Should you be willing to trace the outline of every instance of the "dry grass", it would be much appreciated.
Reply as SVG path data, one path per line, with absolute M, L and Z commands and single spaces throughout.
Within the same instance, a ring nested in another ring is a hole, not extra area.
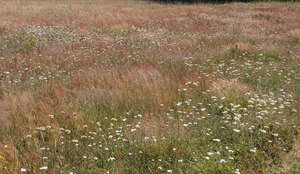
M 242 83 L 235 80 L 226 80 L 220 79 L 212 83 L 210 91 L 213 92 L 220 93 L 224 93 L 229 92 L 227 91 L 232 89 L 230 88 L 233 88 L 237 90 L 241 93 L 246 93 L 250 91 L 248 86 L 247 85 Z
M 298 159 L 300 156 L 300 148 L 299 141 L 295 141 L 297 142 L 295 143 L 292 151 L 284 157 L 285 161 L 284 159 L 283 167 L 282 167 L 280 172 L 285 173 L 289 172 L 290 171 L 292 167 L 296 167 L 296 165 L 300 166 L 298 165 L 296 160 L 298 160 L 298 164 L 299 163 L 299 159 Z
M 10 110 L 9 103 L 6 98 L 3 97 L 0 102 L 0 118 L 1 126 L 3 126 L 7 125 L 9 121 L 8 120 L 8 119 L 10 115 L 9 111 L 10 113 Z

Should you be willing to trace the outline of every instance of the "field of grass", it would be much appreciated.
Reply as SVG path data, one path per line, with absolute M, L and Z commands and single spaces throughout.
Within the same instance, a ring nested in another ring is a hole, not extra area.
M 282 173 L 296 174 L 300 173 L 300 41 L 300 3 L 246 3 L 210 4 L 160 4 L 147 1 L 129 0 L 0 0 L 0 174 L 26 173 L 31 174 L 126 174 L 161 174 L 165 173 L 192 174 L 277 174 Z

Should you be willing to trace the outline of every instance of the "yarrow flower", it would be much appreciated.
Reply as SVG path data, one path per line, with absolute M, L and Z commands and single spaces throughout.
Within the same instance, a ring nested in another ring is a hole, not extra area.
M 234 171 L 235 174 L 240 174 L 240 173 L 239 169 L 235 169 L 235 173 Z
M 239 133 L 240 131 L 241 130 L 235 129 L 233 129 L 233 131 Z
M 226 160 L 222 159 L 221 158 L 220 163 L 226 163 Z
M 222 141 L 219 139 L 213 139 L 213 141 L 218 142 Z
M 47 166 L 43 166 L 43 167 L 38 168 L 41 170 L 47 170 L 49 168 Z
M 116 159 L 113 157 L 111 157 L 107 160 L 110 161 L 114 161 Z

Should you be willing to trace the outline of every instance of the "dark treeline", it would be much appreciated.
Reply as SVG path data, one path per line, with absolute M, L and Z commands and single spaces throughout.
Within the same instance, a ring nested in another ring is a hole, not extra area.
M 164 3 L 222 3 L 239 2 L 270 2 L 274 1 L 281 2 L 279 1 L 286 2 L 295 2 L 300 1 L 300 0 L 150 0 L 152 1 Z

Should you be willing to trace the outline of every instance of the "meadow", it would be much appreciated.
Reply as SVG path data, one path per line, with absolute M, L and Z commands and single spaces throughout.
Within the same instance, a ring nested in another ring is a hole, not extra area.
M 186 174 L 300 174 L 300 7 L 300 3 L 280 2 L 263 2 L 212 4 L 208 3 L 188 4 L 168 4 L 134 0 L 0 0 L 0 174 L 130 174 L 163 174 L 167 173 Z

